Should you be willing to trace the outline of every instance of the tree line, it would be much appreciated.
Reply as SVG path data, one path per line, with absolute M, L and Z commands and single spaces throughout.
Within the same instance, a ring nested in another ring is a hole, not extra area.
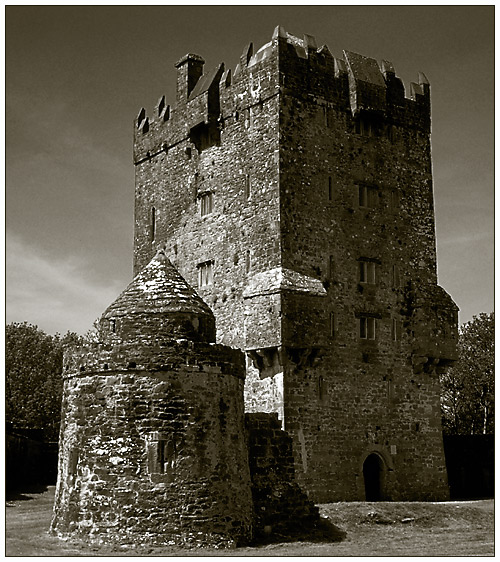
M 488 314 L 482 313 L 474 317 L 472 321 L 463 324 L 460 329 L 458 344 L 458 361 L 441 376 L 441 399 L 443 430 L 445 434 L 456 435 L 487 434 L 494 434 L 494 312 Z
M 66 345 L 80 344 L 89 337 L 70 332 L 64 336 L 47 334 L 35 326 L 25 323 L 13 323 L 6 326 L 5 350 L 6 370 L 5 392 L 6 422 L 14 428 L 43 430 L 45 441 L 58 439 L 63 385 L 62 369 L 63 350 Z M 454 435 L 494 433 L 494 313 L 482 313 L 460 327 L 458 346 L 458 361 L 441 376 L 441 400 L 443 433 Z
M 62 374 L 63 364 L 63 350 L 65 346 L 82 342 L 82 337 L 75 333 L 69 332 L 64 336 L 47 334 L 36 326 L 25 323 L 11 323 L 6 326 L 5 337 L 5 365 L 6 369 L 5 392 L 6 423 L 16 429 L 32 429 L 43 430 L 44 439 L 49 441 L 58 439 L 60 421 L 63 384 Z

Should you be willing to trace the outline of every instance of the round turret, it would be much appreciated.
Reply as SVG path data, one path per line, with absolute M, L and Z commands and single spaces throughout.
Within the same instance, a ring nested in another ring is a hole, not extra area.
M 171 264 L 163 250 L 160 250 L 151 261 L 134 279 L 121 295 L 104 312 L 99 323 L 101 337 L 106 341 L 120 340 L 125 343 L 130 341 L 147 343 L 158 342 L 168 339 L 187 339 L 192 341 L 215 342 L 215 319 L 211 310 Z
M 245 373 L 244 356 L 240 351 L 215 343 L 215 323 L 213 313 L 170 263 L 163 252 L 159 252 L 106 311 L 100 321 L 99 340 L 65 352 L 64 386 L 57 490 L 51 532 L 63 537 L 78 536 L 99 542 L 146 544 L 236 545 L 250 539 L 253 509 L 245 434 L 243 393 Z

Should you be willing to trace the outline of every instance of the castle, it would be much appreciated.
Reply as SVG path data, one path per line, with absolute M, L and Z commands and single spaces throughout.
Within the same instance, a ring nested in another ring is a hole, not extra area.
M 457 307 L 437 284 L 430 135 L 430 86 L 422 73 L 407 98 L 392 64 L 345 52 L 345 61 L 333 57 L 326 46 L 318 49 L 312 36 L 297 39 L 278 26 L 270 42 L 254 53 L 251 45 L 245 48 L 233 74 L 222 65 L 203 75 L 203 59 L 189 54 L 177 63 L 177 101 L 172 111 L 162 97 L 150 118 L 141 110 L 135 125 L 134 158 L 136 173 L 135 239 L 135 274 L 148 262 L 161 245 L 180 272 L 215 312 L 219 341 L 245 351 L 248 359 L 245 398 L 247 411 L 278 411 L 287 432 L 291 433 L 301 482 L 316 501 L 359 500 L 365 496 L 363 471 L 381 471 L 379 495 L 397 500 L 446 497 L 447 487 L 441 436 L 438 371 L 454 359 L 457 336 Z
M 129 369 L 130 353 L 123 339 L 130 336 L 141 350 L 131 368 L 144 370 L 146 364 L 173 363 L 162 347 L 160 335 L 190 341 L 183 353 L 197 355 L 193 364 L 221 365 L 238 384 L 226 386 L 219 400 L 207 390 L 188 391 L 189 382 L 175 384 L 193 412 L 206 409 L 216 418 L 244 398 L 245 412 L 275 415 L 291 439 L 296 480 L 314 501 L 447 499 L 448 491 L 441 430 L 438 374 L 456 358 L 458 308 L 437 282 L 430 133 L 430 85 L 422 73 L 407 97 L 392 64 L 348 52 L 339 60 L 324 46 L 318 49 L 313 36 L 296 37 L 277 26 L 270 42 L 254 53 L 252 43 L 245 48 L 233 73 L 221 65 L 206 73 L 201 56 L 189 54 L 178 61 L 176 102 L 170 107 L 163 96 L 150 116 L 142 108 L 134 124 L 134 159 L 136 178 L 134 263 L 135 280 L 125 293 L 141 303 L 156 283 L 138 279 L 159 267 L 159 250 L 173 279 L 179 271 L 185 291 L 195 286 L 195 307 L 178 316 L 180 308 L 135 306 L 142 319 L 127 323 L 128 306 L 111 306 L 101 320 L 113 361 L 97 351 L 100 373 L 114 361 Z M 213 473 L 213 481 L 228 477 L 233 491 L 249 474 L 230 443 L 214 437 L 214 443 L 235 455 L 233 475 Z M 174 455 L 175 444 L 152 424 L 147 439 L 164 443 L 163 455 Z M 93 362 L 96 350 L 70 359 L 73 381 L 82 375 L 77 366 Z M 247 489 L 236 528 L 249 527 Z M 241 442 L 241 411 L 231 423 L 234 443 Z M 212 312 L 216 321 L 218 349 L 224 360 L 214 359 Z M 71 454 L 67 452 L 61 479 L 66 478 Z M 139 344 L 154 327 L 159 335 Z M 146 448 L 144 464 L 156 462 Z M 176 291 L 159 300 L 176 300 Z

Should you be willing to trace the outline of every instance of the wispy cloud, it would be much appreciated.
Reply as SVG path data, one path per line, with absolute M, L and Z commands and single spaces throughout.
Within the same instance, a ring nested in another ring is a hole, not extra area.
M 490 249 L 493 251 L 494 236 L 492 231 L 488 231 L 486 232 L 466 233 L 453 236 L 445 236 L 438 237 L 437 242 L 438 247 L 465 245 L 475 244 L 482 241 L 485 245 L 485 250 Z
M 83 333 L 92 327 L 93 322 L 118 295 L 124 289 L 115 282 L 105 285 L 94 279 L 89 273 L 92 265 L 77 257 L 72 257 L 55 259 L 47 255 L 41 255 L 35 246 L 7 233 L 6 256 L 6 322 L 27 322 L 38 325 L 42 329 L 50 333 L 64 333 L 69 330 Z

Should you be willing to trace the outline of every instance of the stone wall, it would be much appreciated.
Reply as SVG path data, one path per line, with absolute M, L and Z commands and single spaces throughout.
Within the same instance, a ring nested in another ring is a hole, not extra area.
M 359 360 L 354 363 L 359 370 L 350 372 L 350 381 L 339 372 L 335 378 L 324 357 L 319 366 L 285 372 L 285 428 L 294 439 L 294 451 L 298 468 L 298 482 L 317 502 L 338 501 L 363 501 L 365 497 L 365 484 L 363 474 L 363 463 L 372 452 L 382 459 L 384 466 L 381 478 L 381 497 L 386 500 L 403 501 L 429 500 L 448 497 L 447 481 L 443 455 L 439 405 L 434 398 L 439 386 L 435 375 L 424 374 L 406 381 L 398 372 L 405 372 L 405 365 L 386 366 L 384 372 L 380 363 L 376 372 L 373 364 L 364 364 Z
M 467 500 L 483 498 L 493 498 L 495 487 L 495 440 L 494 435 L 444 435 L 444 448 L 449 479 L 451 500 Z
M 249 449 L 249 459 L 252 484 L 252 495 L 254 507 L 254 537 L 256 541 L 286 536 L 305 535 L 313 530 L 319 524 L 319 510 L 300 488 L 295 479 L 295 472 L 291 438 L 281 428 L 281 424 L 276 414 L 251 413 L 246 415 L 246 421 Z
M 204 350 L 192 344 L 181 349 L 182 362 L 172 358 L 169 369 L 161 371 L 118 368 L 109 370 L 70 374 L 65 379 L 59 474 L 52 531 L 60 535 L 78 535 L 101 541 L 143 542 L 206 545 L 235 545 L 248 541 L 251 533 L 251 501 L 243 416 L 243 387 L 244 371 L 241 361 L 232 365 L 232 373 L 210 361 Z
M 280 145 L 280 199 L 283 266 L 322 281 L 327 291 L 316 324 L 301 332 L 306 317 L 300 312 L 312 309 L 291 293 L 284 315 L 296 346 L 309 334 L 305 349 L 322 348 L 313 365 L 293 365 L 284 371 L 285 427 L 294 439 L 299 480 L 317 501 L 365 499 L 363 463 L 372 452 L 382 460 L 381 493 L 386 500 L 444 499 L 448 493 L 440 423 L 439 385 L 436 368 L 455 357 L 457 308 L 437 285 L 430 145 L 429 87 L 423 77 L 411 100 L 404 97 L 404 89 L 389 62 L 380 67 L 374 60 L 345 52 L 345 62 L 334 59 L 327 50 L 309 50 L 308 57 L 297 57 L 298 45 L 284 37 L 280 41 L 280 69 L 285 76 L 280 107 L 280 131 L 284 140 Z M 374 338 L 360 336 L 360 323 L 369 319 L 375 326 Z M 368 265 L 374 269 L 374 279 L 361 279 L 360 268 Z
M 57 468 L 58 450 L 57 443 L 44 441 L 37 439 L 35 434 L 32 439 L 24 433 L 37 433 L 37 431 L 13 430 L 7 428 L 5 446 L 5 485 L 7 491 L 24 490 L 32 486 L 49 485 L 54 485 L 57 477 Z

